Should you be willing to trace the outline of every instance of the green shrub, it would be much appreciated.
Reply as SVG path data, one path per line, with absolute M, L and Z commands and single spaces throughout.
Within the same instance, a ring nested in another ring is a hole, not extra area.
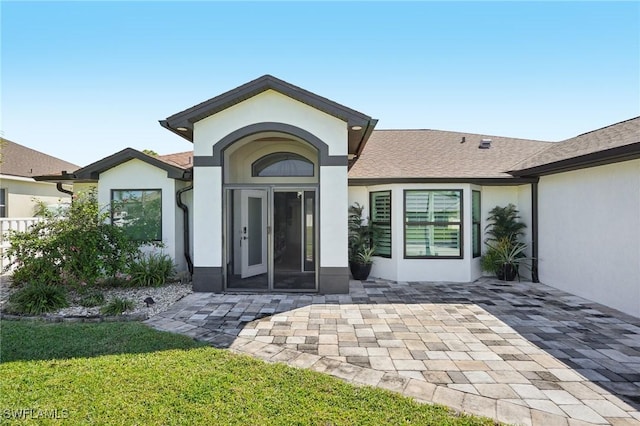
M 109 216 L 108 211 L 99 211 L 95 190 L 75 196 L 71 207 L 63 214 L 53 213 L 45 209 L 41 209 L 44 220 L 32 226 L 25 232 L 11 232 L 9 238 L 11 246 L 6 253 L 13 261 L 7 268 L 14 267 L 13 278 L 14 283 L 45 282 L 51 284 L 92 285 L 101 278 L 114 275 L 119 271 L 124 270 L 138 252 L 142 242 L 132 241 L 122 229 L 107 223 Z
M 130 275 L 121 273 L 117 273 L 113 276 L 106 277 L 99 282 L 100 286 L 108 288 L 125 288 L 133 286 Z
M 82 296 L 79 300 L 79 304 L 84 307 L 93 307 L 101 305 L 104 303 L 105 299 L 103 294 L 99 292 L 91 292 Z
M 65 289 L 57 286 L 33 282 L 16 291 L 9 299 L 9 308 L 10 312 L 33 315 L 38 315 L 49 312 L 55 311 L 68 306 L 67 295 Z
M 166 283 L 169 278 L 174 274 L 175 266 L 172 260 L 168 255 L 154 253 L 152 254 L 142 255 L 134 262 L 129 266 L 129 273 L 132 285 L 137 286 L 160 286 Z
M 133 301 L 128 299 L 114 298 L 105 306 L 101 309 L 101 313 L 105 315 L 118 315 L 122 314 L 127 311 L 134 309 L 135 305 Z

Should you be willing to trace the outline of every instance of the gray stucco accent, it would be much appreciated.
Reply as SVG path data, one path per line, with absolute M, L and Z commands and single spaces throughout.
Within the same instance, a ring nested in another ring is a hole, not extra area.
M 322 156 L 320 160 L 320 165 L 323 166 L 347 166 L 348 164 L 348 156 L 327 156 L 323 161 Z
M 221 267 L 194 267 L 194 270 L 192 278 L 192 286 L 194 292 L 206 292 L 223 293 L 223 273 Z
M 207 156 L 194 156 L 194 166 L 199 167 L 211 167 L 222 166 L 224 150 L 237 141 L 248 136 L 264 132 L 279 132 L 300 138 L 310 144 L 317 149 L 319 154 L 318 159 L 320 166 L 348 166 L 348 156 L 330 156 L 327 144 L 319 138 L 311 133 L 301 128 L 289 124 L 277 122 L 262 122 L 249 125 L 236 130 L 224 137 L 213 146 L 213 152 L 211 157 Z
M 211 167 L 220 166 L 215 161 L 213 156 L 194 156 L 193 159 L 193 166 L 196 167 Z
M 349 294 L 349 277 L 350 272 L 348 267 L 319 267 L 318 288 L 318 292 L 321 294 Z

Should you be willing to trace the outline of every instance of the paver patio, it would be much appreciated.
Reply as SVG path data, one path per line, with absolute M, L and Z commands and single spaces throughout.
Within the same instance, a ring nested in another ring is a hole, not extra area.
M 505 283 L 492 279 L 482 279 L 472 283 L 394 283 L 381 280 L 351 281 L 349 295 L 247 294 L 193 293 L 177 303 L 169 310 L 146 321 L 154 328 L 186 334 L 222 347 L 270 361 L 324 372 L 354 383 L 376 386 L 403 393 L 420 401 L 440 403 L 461 411 L 487 416 L 506 423 L 527 425 L 640 424 L 640 320 L 586 300 L 540 284 L 526 283 Z

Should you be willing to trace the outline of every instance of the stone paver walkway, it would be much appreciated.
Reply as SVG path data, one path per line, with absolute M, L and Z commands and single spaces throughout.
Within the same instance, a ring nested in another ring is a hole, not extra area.
M 221 347 L 267 360 L 328 373 L 354 383 L 376 386 L 403 393 L 420 401 L 440 403 L 461 411 L 490 417 L 506 423 L 545 426 L 591 424 L 640 425 L 640 320 L 583 299 L 540 284 L 524 283 L 505 283 L 489 278 L 472 283 L 393 283 L 385 281 L 352 281 L 350 295 L 250 294 L 227 294 L 195 293 L 184 298 L 169 310 L 146 321 L 154 328 L 186 334 Z

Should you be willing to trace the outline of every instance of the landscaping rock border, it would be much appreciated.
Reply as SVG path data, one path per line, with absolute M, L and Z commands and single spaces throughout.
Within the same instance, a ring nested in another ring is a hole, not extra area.
M 51 313 L 35 316 L 4 313 L 9 297 L 18 289 L 10 287 L 10 278 L 4 275 L 0 279 L 0 318 L 10 320 L 39 320 L 49 322 L 92 322 L 115 321 L 142 321 L 168 309 L 176 302 L 192 292 L 191 283 L 172 283 L 157 287 L 125 288 L 95 288 L 106 297 L 103 305 L 89 308 L 80 306 L 77 302 L 81 295 L 75 292 L 70 292 L 69 296 L 70 306 Z M 134 310 L 119 315 L 100 315 L 100 308 L 115 298 L 129 299 L 135 302 Z M 155 303 L 148 307 L 144 301 L 147 297 L 151 297 Z

